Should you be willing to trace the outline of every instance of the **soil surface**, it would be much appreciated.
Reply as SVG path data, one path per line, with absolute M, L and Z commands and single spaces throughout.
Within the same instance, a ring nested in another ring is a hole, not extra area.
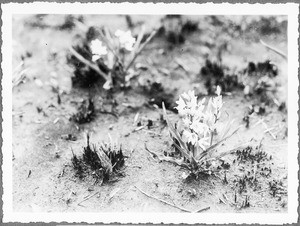
M 62 26 L 65 22 L 65 15 L 16 15 L 13 19 L 13 65 L 14 69 L 23 61 L 23 68 L 27 69 L 25 82 L 13 88 L 13 205 L 14 211 L 37 212 L 72 212 L 76 211 L 97 212 L 127 211 L 136 212 L 182 212 L 178 209 L 142 194 L 137 188 L 152 196 L 192 211 L 208 207 L 207 212 L 287 212 L 287 194 L 275 195 L 270 187 L 273 180 L 281 181 L 284 188 L 287 183 L 288 152 L 287 143 L 287 113 L 273 104 L 268 105 L 262 115 L 254 114 L 247 129 L 243 119 L 250 105 L 260 103 L 257 96 L 246 98 L 242 89 L 235 89 L 224 97 L 224 113 L 221 118 L 221 124 L 225 124 L 229 119 L 235 119 L 234 127 L 242 125 L 239 131 L 222 145 L 218 151 L 229 150 L 248 142 L 255 147 L 261 142 L 261 150 L 271 157 L 264 163 L 273 170 L 268 177 L 260 178 L 259 186 L 255 189 L 247 185 L 243 192 L 239 193 L 234 180 L 247 172 L 247 168 L 259 170 L 249 163 L 234 162 L 237 156 L 232 154 L 224 158 L 231 168 L 221 171 L 218 175 L 188 180 L 185 177 L 187 170 L 168 162 L 161 162 L 145 150 L 145 142 L 151 151 L 161 154 L 172 149 L 168 129 L 161 119 L 162 109 L 154 107 L 149 103 L 149 97 L 141 86 L 148 81 L 160 82 L 167 93 L 173 94 L 173 104 L 177 100 L 180 94 L 192 89 L 203 96 L 207 93 L 203 78 L 198 74 L 207 59 L 215 60 L 221 45 L 225 40 L 228 48 L 222 53 L 222 64 L 237 70 L 247 67 L 249 62 L 263 62 L 270 59 L 278 68 L 278 74 L 275 79 L 281 86 L 276 90 L 279 101 L 287 101 L 287 61 L 280 56 L 264 47 L 259 39 L 287 53 L 287 41 L 286 28 L 282 22 L 282 30 L 263 29 L 260 25 L 273 20 L 257 17 L 226 17 L 226 19 L 210 17 L 191 17 L 195 21 L 199 21 L 199 29 L 185 36 L 186 40 L 183 44 L 170 44 L 165 37 L 155 37 L 137 59 L 136 63 L 147 65 L 150 69 L 140 72 L 131 89 L 116 92 L 109 98 L 100 85 L 96 84 L 92 87 L 83 89 L 72 86 L 73 67 L 67 63 L 67 55 L 76 35 L 80 33 L 80 29 L 76 23 L 73 27 Z M 77 178 L 71 163 L 72 151 L 77 155 L 81 154 L 86 143 L 86 131 L 91 133 L 91 144 L 109 140 L 109 135 L 122 146 L 126 157 L 123 169 L 123 176 L 112 182 L 102 184 L 96 183 L 92 175 L 82 179 Z M 88 26 L 107 26 L 112 31 L 119 29 L 129 29 L 124 16 L 104 16 L 90 15 L 83 17 L 83 23 Z M 79 125 L 69 120 L 84 99 L 93 98 L 97 116 L 91 122 Z M 161 18 L 156 16 L 131 16 L 134 26 L 146 25 L 148 32 L 159 26 Z M 134 120 L 137 112 L 142 125 L 146 125 L 148 120 L 152 120 L 154 125 L 135 131 L 138 127 Z M 173 123 L 179 120 L 179 116 L 171 111 L 167 112 Z M 273 128 L 275 139 L 267 132 L 268 128 Z M 59 99 L 54 87 L 59 87 L 60 92 Z M 256 123 L 263 119 L 267 127 Z M 65 139 L 71 133 L 74 139 Z M 226 172 L 227 184 L 223 181 Z M 117 113 L 117 117 L 106 112 Z M 175 62 L 182 62 L 183 68 Z M 249 206 L 245 205 L 246 198 L 249 202 Z M 272 24 L 264 25 L 272 29 Z

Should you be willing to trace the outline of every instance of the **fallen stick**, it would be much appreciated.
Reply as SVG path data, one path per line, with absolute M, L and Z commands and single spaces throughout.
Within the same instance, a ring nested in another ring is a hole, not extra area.
M 275 141 L 276 139 L 276 137 L 271 131 L 268 127 L 266 123 L 264 122 L 262 122 L 263 127 L 264 125 L 265 131 L 266 132 L 267 132 L 272 136 Z
M 187 73 L 189 73 L 189 70 L 188 69 L 180 59 L 176 58 L 175 61 L 177 65 L 181 68 Z
M 136 128 L 131 132 L 136 132 L 141 130 L 145 128 L 147 126 L 141 126 Z
M 84 202 L 98 194 L 100 193 L 98 192 L 96 192 L 92 195 L 91 195 L 84 199 L 80 202 L 76 205 L 79 205 Z
M 194 213 L 199 213 L 210 209 L 210 207 L 204 207 L 206 208 L 202 208 L 198 210 L 191 212 Z
M 99 113 L 104 114 L 109 114 L 113 116 L 118 119 L 119 118 L 117 114 L 113 112 L 105 111 L 98 111 Z
M 261 40 L 260 39 L 260 43 L 264 46 L 273 51 L 282 57 L 287 60 L 287 55 L 282 52 L 274 47 L 271 46 L 267 44 Z
M 136 186 L 133 186 L 140 191 L 142 193 L 150 198 L 156 199 L 157 200 L 163 203 L 178 209 L 183 211 L 186 212 L 193 212 L 182 207 L 177 206 L 173 204 L 159 198 L 158 198 L 146 193 L 147 192 L 142 191 L 141 189 Z
M 158 158 L 159 159 L 158 155 L 155 153 L 149 150 L 145 142 L 144 144 L 146 151 L 148 151 L 151 155 L 153 158 Z
M 199 209 L 195 211 L 191 211 L 182 207 L 176 205 L 168 202 L 166 201 L 151 195 L 143 191 L 139 188 L 137 186 L 133 186 L 137 189 L 142 193 L 148 197 L 151 198 L 155 199 L 163 203 L 178 209 L 184 211 L 184 212 L 195 213 L 203 212 L 204 211 L 210 209 L 210 207 L 207 207 Z
M 253 128 L 257 126 L 257 125 L 262 124 L 265 129 L 264 133 L 268 133 L 272 136 L 274 140 L 276 140 L 276 136 L 270 131 L 275 128 L 273 127 L 274 128 L 269 128 L 265 122 L 264 123 L 264 119 L 260 119 L 259 121 L 255 123 L 256 124 L 251 127 Z
M 81 55 L 72 47 L 69 48 L 72 54 L 80 61 L 88 66 L 92 69 L 96 71 L 106 82 L 108 79 L 107 75 L 102 71 L 98 67 L 87 60 Z

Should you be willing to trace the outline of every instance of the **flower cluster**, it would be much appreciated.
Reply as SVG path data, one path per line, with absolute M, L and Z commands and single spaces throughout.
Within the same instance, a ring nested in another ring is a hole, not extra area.
M 135 45 L 136 39 L 132 37 L 131 31 L 126 31 L 126 32 L 119 30 L 118 30 L 115 32 L 115 36 L 118 37 L 120 45 L 120 47 L 125 49 L 132 52 L 133 48 L 134 43 Z
M 107 52 L 107 48 L 101 44 L 103 43 L 98 39 L 94 39 L 96 40 L 92 40 L 91 43 L 90 47 L 93 55 L 92 57 L 92 61 L 96 61 L 101 58 L 101 56 L 105 55 L 109 52 Z
M 131 31 L 124 31 L 118 30 L 115 32 L 115 36 L 118 38 L 119 46 L 121 49 L 125 49 L 128 51 L 132 51 L 133 49 L 133 47 L 136 41 L 136 39 L 132 37 Z M 92 61 L 96 61 L 102 57 L 108 54 L 107 47 L 103 45 L 103 43 L 98 39 L 96 39 L 91 41 L 90 46 L 92 53 Z
M 220 87 L 218 85 L 216 95 L 218 96 L 209 99 L 207 105 L 205 105 L 205 98 L 198 102 L 193 90 L 182 94 L 177 102 L 178 106 L 176 108 L 180 116 L 182 116 L 183 127 L 182 134 L 182 138 L 185 142 L 190 144 L 196 147 L 199 147 L 204 150 L 210 145 L 211 138 L 213 133 L 215 129 L 215 125 L 220 117 L 223 104 Z

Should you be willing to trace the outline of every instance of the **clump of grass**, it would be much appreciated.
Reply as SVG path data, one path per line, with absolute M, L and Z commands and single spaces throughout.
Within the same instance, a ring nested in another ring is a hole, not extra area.
M 249 146 L 242 150 L 238 150 L 236 151 L 237 159 L 238 161 L 243 162 L 250 161 L 253 165 L 255 162 L 259 163 L 263 161 L 268 160 L 272 158 L 272 156 L 270 156 L 265 152 L 261 150 L 253 150 L 253 147 L 251 146 Z
M 73 121 L 79 124 L 87 123 L 92 121 L 95 117 L 96 113 L 95 112 L 95 108 L 93 100 L 89 98 L 89 99 L 83 101 L 79 107 L 77 111 L 78 112 L 74 114 L 70 117 L 70 121 Z
M 222 88 L 223 92 L 230 92 L 237 88 L 241 88 L 242 86 L 241 82 L 239 80 L 238 75 L 235 74 L 228 71 L 228 68 L 226 68 L 219 63 L 210 61 L 211 60 L 206 60 L 205 64 L 200 70 L 200 75 L 202 75 L 205 80 L 205 86 L 207 89 L 208 94 L 214 94 L 216 90 L 217 86 L 219 86 Z
M 230 153 L 226 152 L 219 153 L 217 149 L 223 142 L 237 132 L 238 128 L 233 131 L 234 132 L 229 133 L 231 127 L 234 121 L 229 121 L 223 129 L 222 133 L 218 133 L 217 126 L 221 113 L 221 109 L 223 105 L 220 86 L 217 89 L 217 96 L 209 99 L 207 104 L 205 104 L 205 98 L 198 102 L 197 98 L 194 94 L 194 91 L 190 91 L 181 95 L 179 101 L 175 102 L 178 104 L 177 109 L 182 119 L 181 124 L 177 124 L 173 125 L 168 118 L 164 105 L 163 106 L 165 116 L 169 129 L 171 138 L 176 151 L 180 153 L 180 160 L 174 160 L 176 163 L 188 168 L 193 175 L 206 174 L 210 174 L 214 173 L 213 167 L 216 161 L 222 159 L 220 158 Z M 218 141 L 216 141 L 216 136 L 219 134 Z
M 278 85 L 273 79 L 278 75 L 278 68 L 275 64 L 268 60 L 267 60 L 263 62 L 253 63 L 255 62 L 249 62 L 248 67 L 241 71 L 241 78 L 244 88 L 244 94 L 247 96 L 255 96 L 259 97 L 260 102 L 264 103 L 268 105 L 274 103 L 280 107 L 280 103 L 275 98 Z
M 197 21 L 189 20 L 190 19 L 185 19 L 180 15 L 166 15 L 166 16 L 162 18 L 161 22 L 162 24 L 158 31 L 157 37 L 158 36 L 163 37 L 170 45 L 170 47 L 174 47 L 174 46 L 183 44 L 191 33 L 195 32 L 199 29 Z
M 283 181 L 275 179 L 269 182 L 269 186 L 270 194 L 274 197 L 281 197 L 281 195 L 283 195 L 287 194 L 287 190 L 285 184 L 284 186 Z
M 251 62 L 248 63 L 248 67 L 245 70 L 246 74 L 247 72 L 249 76 L 259 76 L 259 77 L 267 75 L 269 77 L 276 77 L 278 74 L 278 69 L 276 65 L 269 60 L 265 60 L 267 61 L 257 63 Z
M 56 27 L 60 30 L 71 30 L 75 28 L 77 23 L 78 22 L 83 23 L 84 19 L 82 15 L 66 15 L 64 19 L 64 22 Z
M 125 158 L 123 154 L 122 147 L 112 143 L 113 142 L 107 143 L 101 143 L 98 147 L 94 144 L 91 145 L 89 141 L 90 137 L 87 133 L 87 145 L 83 149 L 83 155 L 79 157 L 74 154 L 74 152 L 71 160 L 75 171 L 75 176 L 77 176 L 81 179 L 91 174 L 96 180 L 96 182 L 106 182 L 116 175 L 120 175 L 120 169 L 124 166 Z

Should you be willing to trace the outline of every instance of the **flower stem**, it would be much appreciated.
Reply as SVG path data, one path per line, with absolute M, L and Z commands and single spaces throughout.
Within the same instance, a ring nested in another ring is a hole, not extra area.
M 211 135 L 210 146 L 212 145 L 213 139 L 213 131 L 211 131 Z

